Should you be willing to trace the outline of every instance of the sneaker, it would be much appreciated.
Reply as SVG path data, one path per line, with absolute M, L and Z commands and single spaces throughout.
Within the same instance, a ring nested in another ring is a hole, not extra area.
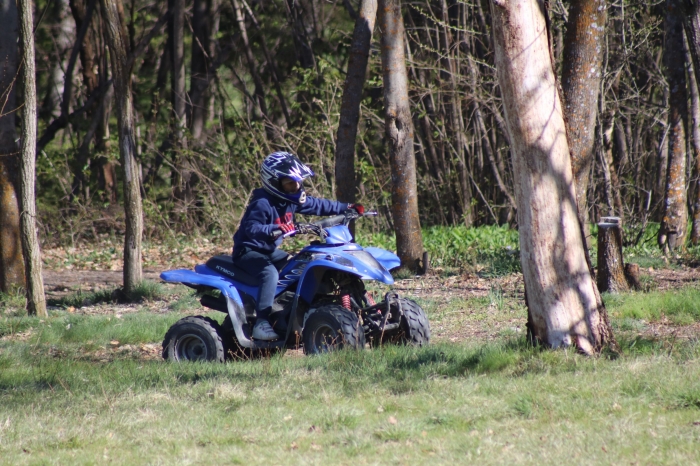
M 268 341 L 276 340 L 280 339 L 279 335 L 275 332 L 268 320 L 258 319 L 253 329 L 252 336 L 253 339 Z

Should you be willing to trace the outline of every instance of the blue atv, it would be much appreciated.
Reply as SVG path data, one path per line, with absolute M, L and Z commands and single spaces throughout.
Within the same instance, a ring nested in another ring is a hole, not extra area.
M 255 317 L 256 279 L 245 271 L 235 266 L 230 255 L 216 256 L 190 270 L 174 270 L 163 272 L 160 277 L 167 282 L 184 284 L 200 293 L 202 306 L 227 314 L 222 324 L 206 317 L 194 316 L 183 318 L 169 328 L 163 342 L 163 358 L 174 361 L 201 360 L 222 362 L 227 359 L 242 359 L 284 351 L 288 348 L 303 348 L 305 354 L 317 354 L 342 348 L 363 349 L 368 342 L 372 347 L 386 343 L 424 345 L 429 344 L 430 332 L 428 320 L 422 308 L 412 300 L 401 298 L 396 292 L 388 292 L 383 301 L 376 303 L 365 289 L 363 280 L 375 280 L 390 285 L 394 283 L 390 270 L 400 265 L 399 257 L 389 251 L 372 247 L 364 248 L 353 242 L 348 224 L 362 215 L 350 209 L 343 214 L 310 224 L 298 225 L 297 230 L 319 237 L 281 267 L 270 321 L 277 333 L 283 337 L 275 341 L 259 341 L 251 338 Z M 374 216 L 377 212 L 368 212 L 361 216 Z

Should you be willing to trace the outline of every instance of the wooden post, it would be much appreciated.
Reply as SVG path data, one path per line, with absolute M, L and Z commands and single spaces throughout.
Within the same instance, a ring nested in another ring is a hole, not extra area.
M 598 287 L 600 292 L 618 292 L 630 290 L 624 272 L 624 265 L 622 253 L 622 237 L 621 222 L 619 217 L 602 217 L 600 223 L 598 223 L 598 261 L 596 277 Z

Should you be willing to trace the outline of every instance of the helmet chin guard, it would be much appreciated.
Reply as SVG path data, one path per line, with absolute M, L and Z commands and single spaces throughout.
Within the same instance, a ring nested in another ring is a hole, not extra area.
M 311 168 L 304 164 L 293 154 L 281 151 L 270 154 L 266 157 L 261 166 L 260 173 L 262 183 L 265 190 L 274 196 L 286 201 L 298 204 L 303 204 L 306 200 L 306 194 L 302 186 L 296 193 L 288 193 L 283 190 L 280 182 L 282 178 L 287 177 L 301 184 L 305 178 L 315 176 Z

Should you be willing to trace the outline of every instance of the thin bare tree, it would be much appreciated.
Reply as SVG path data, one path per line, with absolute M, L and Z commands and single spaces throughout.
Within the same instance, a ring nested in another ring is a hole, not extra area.
M 608 323 L 605 309 L 590 271 L 577 214 L 576 196 L 561 104 L 552 64 L 544 6 L 540 0 L 491 0 L 496 67 L 503 98 L 513 160 L 522 266 L 528 307 L 528 333 L 533 340 L 554 348 L 572 346 L 589 355 L 598 353 L 603 345 L 613 341 L 612 331 Z
M 36 178 L 35 163 L 36 157 L 37 123 L 36 70 L 35 63 L 33 5 L 32 0 L 19 0 L 20 36 L 23 69 L 22 69 L 24 101 L 22 111 L 21 161 L 20 167 L 21 219 L 21 239 L 25 265 L 27 308 L 29 314 L 46 317 L 47 313 L 42 274 L 42 264 L 36 228 L 35 182 Z
M 377 11 L 377 0 L 363 0 L 355 24 L 350 50 L 346 77 L 344 85 L 337 135 L 335 158 L 335 172 L 336 196 L 339 201 L 354 203 L 356 198 L 355 159 L 355 145 L 360 112 L 360 108 L 371 42 Z
M 139 285 L 143 277 L 141 260 L 142 248 L 143 215 L 140 186 L 139 170 L 135 156 L 136 152 L 133 112 L 133 98 L 131 88 L 131 71 L 129 56 L 129 42 L 122 14 L 123 8 L 121 0 L 101 0 L 102 9 L 107 39 L 109 45 L 114 82 L 119 138 L 120 156 L 122 169 L 125 213 L 126 222 L 124 248 L 124 268 L 123 273 L 124 291 L 128 296 Z
M 0 0 L 0 292 L 12 292 L 25 286 L 25 279 L 20 236 L 20 222 L 18 176 L 19 155 L 16 143 L 16 106 L 18 34 L 19 25 L 17 9 L 15 0 Z
M 687 101 L 686 74 L 683 32 L 683 21 L 680 0 L 666 0 L 664 62 L 669 90 L 669 104 L 668 167 L 666 175 L 663 216 L 658 236 L 659 245 L 665 250 L 672 250 L 683 246 L 688 219 L 686 183 L 686 133 L 688 114 Z
M 404 27 L 400 0 L 380 0 L 379 5 L 379 21 L 382 33 L 381 41 L 385 113 L 385 132 L 388 140 L 391 171 L 392 212 L 396 236 L 397 250 L 402 266 L 411 270 L 420 269 L 423 252 L 422 235 L 418 210 L 415 157 L 413 145 L 414 141 L 414 130 L 408 92 L 408 81 L 404 48 Z

